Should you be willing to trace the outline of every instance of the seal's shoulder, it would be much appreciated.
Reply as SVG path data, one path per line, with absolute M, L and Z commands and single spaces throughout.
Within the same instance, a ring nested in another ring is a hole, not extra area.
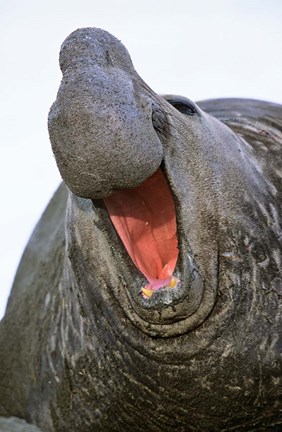
M 218 99 L 208 99 L 197 103 L 200 108 L 205 111 L 224 122 L 241 121 L 245 119 L 250 121 L 255 120 L 261 121 L 266 119 L 270 119 L 273 121 L 277 120 L 277 125 L 282 130 L 282 105 L 275 103 L 261 100 L 238 98 L 220 98 Z
M 250 99 L 229 98 L 231 99 L 215 99 L 207 100 L 197 103 L 202 110 L 215 117 L 226 125 L 242 139 L 246 142 L 250 150 L 250 154 L 257 169 L 264 175 L 267 182 L 275 187 L 276 194 L 280 191 L 276 198 L 278 203 L 282 192 L 281 184 L 282 166 L 281 160 L 282 144 L 282 105 L 270 102 Z
M 43 284 L 47 291 L 51 289 L 48 283 L 51 273 L 56 271 L 55 263 L 57 258 L 57 251 L 64 248 L 64 221 L 67 198 L 67 190 L 63 182 L 58 188 L 42 215 L 33 232 L 25 249 L 15 277 L 6 311 L 14 315 L 20 311 L 20 306 L 23 307 L 22 302 L 23 295 L 29 296 L 32 303 L 38 298 L 38 291 L 45 296 Z M 60 259 L 57 265 L 57 270 L 61 270 Z M 42 277 L 39 281 L 39 276 L 42 272 Z M 32 308 L 35 309 L 34 302 Z
M 228 98 L 224 99 L 215 99 L 207 100 L 197 103 L 201 109 L 224 123 L 236 133 L 246 140 L 253 147 L 254 151 L 264 152 L 266 148 L 268 153 L 275 157 L 279 156 L 280 165 L 281 165 L 282 133 L 282 105 L 270 102 L 251 99 Z

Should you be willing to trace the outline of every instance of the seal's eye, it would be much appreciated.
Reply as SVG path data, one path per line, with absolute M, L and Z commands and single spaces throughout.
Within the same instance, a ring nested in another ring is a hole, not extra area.
M 180 112 L 187 115 L 192 115 L 196 113 L 196 111 L 195 107 L 190 104 L 184 103 L 173 103 L 172 105 Z
M 197 113 L 198 113 L 196 105 L 193 102 L 186 98 L 181 96 L 173 96 L 169 95 L 167 96 L 163 96 L 166 101 L 168 102 L 175 108 L 180 112 L 186 115 L 190 115 L 191 116 Z

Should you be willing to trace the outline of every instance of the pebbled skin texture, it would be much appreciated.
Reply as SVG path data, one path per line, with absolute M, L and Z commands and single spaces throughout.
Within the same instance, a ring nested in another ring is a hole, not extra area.
M 89 431 L 279 431 L 281 427 L 281 275 L 281 194 L 282 106 L 262 101 L 238 99 L 218 99 L 194 103 L 181 96 L 155 94 L 136 73 L 126 50 L 118 40 L 103 30 L 87 28 L 72 33 L 62 45 L 60 60 L 63 78 L 56 100 L 49 113 L 49 133 L 57 164 L 65 183 L 60 186 L 35 229 L 25 251 L 17 273 L 5 316 L 0 327 L 0 415 L 19 417 L 40 427 L 43 432 Z M 137 294 L 145 280 L 131 262 L 113 228 L 102 201 L 115 189 L 136 187 L 160 167 L 164 169 L 175 201 L 180 255 L 177 270 L 180 283 L 174 290 L 157 292 L 146 302 Z

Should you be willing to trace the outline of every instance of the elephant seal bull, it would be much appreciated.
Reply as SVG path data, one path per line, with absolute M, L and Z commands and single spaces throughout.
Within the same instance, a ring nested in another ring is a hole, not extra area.
M 1 359 L 0 415 L 22 417 L 47 432 L 80 431 L 214 431 L 281 430 L 281 371 L 279 338 L 281 282 L 281 194 L 282 106 L 273 103 L 234 99 L 205 101 L 197 105 L 187 98 L 171 95 L 157 96 L 135 72 L 129 54 L 119 41 L 101 29 L 87 28 L 75 31 L 63 43 L 59 56 L 63 76 L 56 100 L 49 113 L 49 133 L 57 164 L 66 186 L 60 186 L 35 229 L 21 261 L 0 333 Z

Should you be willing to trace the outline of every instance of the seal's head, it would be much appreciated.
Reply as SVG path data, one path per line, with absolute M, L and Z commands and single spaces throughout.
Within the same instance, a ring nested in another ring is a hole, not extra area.
M 265 193 L 265 184 L 252 166 L 248 146 L 225 125 L 203 111 L 188 99 L 172 95 L 158 96 L 147 86 L 134 70 L 129 54 L 118 40 L 103 30 L 88 28 L 75 31 L 63 43 L 60 55 L 60 61 L 63 77 L 56 101 L 51 108 L 49 116 L 49 133 L 56 160 L 63 179 L 73 194 L 69 211 L 70 251 L 75 249 L 74 242 L 81 247 L 88 273 L 102 269 L 107 276 L 112 291 L 131 321 L 145 332 L 160 336 L 170 336 L 186 332 L 204 321 L 214 307 L 218 288 L 224 293 L 221 283 L 225 286 L 233 282 L 220 280 L 220 252 L 233 254 L 238 245 L 232 243 L 235 230 L 243 237 L 245 232 L 254 229 L 249 210 L 252 202 L 258 195 Z

